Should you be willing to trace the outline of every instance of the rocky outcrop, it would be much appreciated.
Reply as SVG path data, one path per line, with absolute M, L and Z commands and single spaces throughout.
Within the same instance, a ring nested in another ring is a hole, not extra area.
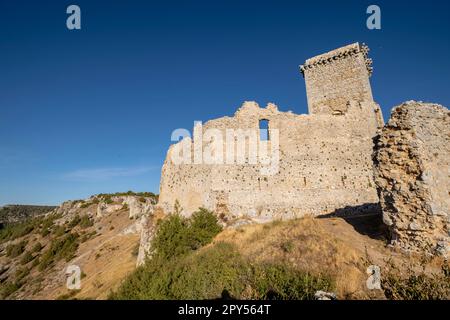
M 129 211 L 129 218 L 133 219 L 138 218 L 145 214 L 152 213 L 155 202 L 154 199 L 150 198 L 143 197 L 129 196 L 114 196 L 107 199 L 110 201 L 104 201 L 103 202 L 101 198 L 97 208 L 97 216 L 101 216 L 119 210 L 126 207 Z
M 150 198 L 130 196 L 127 196 L 122 198 L 122 203 L 126 204 L 129 209 L 129 218 L 137 218 L 143 215 L 153 212 L 154 207 L 155 203 L 154 199 Z
M 314 295 L 314 299 L 317 300 L 335 300 L 337 299 L 336 294 L 331 292 L 327 292 L 319 290 Z
M 140 243 L 138 255 L 136 265 L 140 266 L 144 264 L 146 259 L 151 253 L 151 243 L 154 236 L 156 232 L 157 226 L 158 221 L 164 217 L 164 213 L 160 208 L 156 208 L 151 216 L 143 216 L 141 219 L 142 223 L 142 227 L 140 232 Z
M 48 214 L 57 214 L 62 217 L 55 223 L 63 224 L 72 219 L 76 215 L 87 215 L 95 220 L 99 220 L 120 210 L 128 210 L 128 217 L 135 221 L 120 232 L 123 235 L 136 234 L 140 235 L 140 243 L 137 261 L 138 266 L 142 264 L 150 250 L 150 246 L 156 227 L 156 222 L 159 216 L 158 212 L 155 208 L 157 201 L 157 196 L 149 193 L 135 194 L 129 192 L 127 193 L 105 194 L 94 195 L 87 199 L 83 200 L 66 201 Z
M 138 266 L 144 265 L 146 258 L 150 252 L 151 246 L 151 240 L 153 239 L 156 229 L 156 225 L 154 219 L 145 218 L 145 224 L 141 231 L 140 241 L 138 254 L 136 264 Z
M 390 120 L 375 139 L 374 162 L 375 180 L 383 212 L 383 221 L 389 228 L 391 235 L 392 243 L 410 251 L 423 251 L 433 254 L 449 256 L 450 195 L 450 111 L 441 105 L 411 101 L 400 105 L 393 109 Z
M 147 196 L 123 194 L 102 194 L 91 196 L 90 198 L 83 200 L 79 200 L 67 201 L 62 204 L 51 212 L 58 214 L 69 219 L 75 214 L 79 214 L 81 210 L 90 216 L 99 218 L 105 215 L 108 215 L 119 210 L 124 209 L 129 211 L 129 219 L 137 219 L 144 215 L 151 214 L 157 201 L 154 196 Z

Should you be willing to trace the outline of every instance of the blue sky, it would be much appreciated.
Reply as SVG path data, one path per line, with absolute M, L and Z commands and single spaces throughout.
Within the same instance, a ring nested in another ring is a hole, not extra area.
M 450 69 L 449 53 L 450 5 L 448 1 L 326 1 L 302 3 L 298 1 L 120 1 L 39 1 L 1 0 L 0 5 L 0 203 L 57 204 L 65 200 L 83 198 L 95 193 L 133 190 L 158 192 L 161 167 L 174 129 L 185 128 L 191 130 L 194 120 L 205 120 L 233 114 L 244 100 L 256 100 L 261 106 L 273 101 L 282 110 L 307 113 L 304 81 L 297 68 L 307 58 L 356 41 L 367 43 L 371 49 L 370 55 L 374 61 L 374 73 L 371 80 L 375 100 L 381 105 L 386 119 L 392 107 L 406 100 L 420 100 L 449 105 L 450 97 L 449 83 Z M 70 31 L 66 28 L 66 7 L 71 4 L 80 5 L 82 14 L 82 30 Z M 381 7 L 382 30 L 366 29 L 366 9 L 372 3 Z

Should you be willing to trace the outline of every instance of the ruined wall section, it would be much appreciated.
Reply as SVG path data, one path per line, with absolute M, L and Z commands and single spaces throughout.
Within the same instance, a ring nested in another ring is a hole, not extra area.
M 383 211 L 383 220 L 390 230 L 393 244 L 412 251 L 423 251 L 445 255 L 449 254 L 450 206 L 450 113 L 448 109 L 440 105 L 410 101 L 394 108 L 389 121 L 377 139 L 374 157 L 376 182 Z
M 378 200 L 372 177 L 371 153 L 372 147 L 372 138 L 377 128 L 375 120 L 362 122 L 360 120 L 374 118 L 372 111 L 357 104 L 351 105 L 348 114 L 339 116 L 323 115 L 298 115 L 287 112 L 279 112 L 274 104 L 270 104 L 265 108 L 261 108 L 254 102 L 245 102 L 233 117 L 225 117 L 207 122 L 203 127 L 204 132 L 213 127 L 224 132 L 229 128 L 258 130 L 260 119 L 269 119 L 269 130 L 278 129 L 279 133 L 280 152 L 279 171 L 273 175 L 261 175 L 261 164 L 227 165 L 175 165 L 168 160 L 173 149 L 169 150 L 168 157 L 163 167 L 159 204 L 170 213 L 177 198 L 187 216 L 201 206 L 213 210 L 231 220 L 243 216 L 262 221 L 278 218 L 293 218 L 308 214 L 316 215 L 329 213 L 342 208 L 369 210 L 374 208 Z M 188 139 L 192 151 L 193 147 L 192 141 Z

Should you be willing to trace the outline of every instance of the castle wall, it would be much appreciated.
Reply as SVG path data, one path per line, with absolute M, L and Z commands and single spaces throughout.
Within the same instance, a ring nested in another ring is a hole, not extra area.
M 193 153 L 198 146 L 200 137 L 194 133 L 193 139 L 186 138 L 169 149 L 163 168 L 160 189 L 159 205 L 167 212 L 173 211 L 174 202 L 178 199 L 184 214 L 189 215 L 200 207 L 216 211 L 225 221 L 241 217 L 262 221 L 278 218 L 293 218 L 306 214 L 321 215 L 344 209 L 353 212 L 359 210 L 372 209 L 377 206 L 378 198 L 373 180 L 373 174 L 371 158 L 373 137 L 382 123 L 381 110 L 364 88 L 365 95 L 349 93 L 342 87 L 336 97 L 337 101 L 322 102 L 322 113 L 314 106 L 310 115 L 297 115 L 290 112 L 280 112 L 275 105 L 270 104 L 265 108 L 261 108 L 254 102 L 245 102 L 232 117 L 225 117 L 209 121 L 195 131 L 204 133 L 201 145 L 204 149 L 222 154 L 225 159 L 226 150 L 235 148 L 236 140 L 243 137 L 232 140 L 225 140 L 219 144 L 215 144 L 213 139 L 205 138 L 205 134 L 213 128 L 225 137 L 228 130 L 251 130 L 256 133 L 257 145 L 261 148 L 279 146 L 278 161 L 273 158 L 271 163 L 252 163 L 250 155 L 246 154 L 245 163 L 221 164 L 175 164 L 172 160 L 174 154 L 180 154 L 183 145 Z M 309 73 L 315 71 L 312 67 L 303 71 L 307 82 L 308 100 L 315 104 L 317 92 L 311 89 L 312 84 L 317 83 Z M 262 118 L 269 121 L 269 141 L 259 141 L 259 122 Z M 352 64 L 359 65 L 363 52 L 351 56 L 357 60 Z M 340 112 L 331 112 L 331 107 L 339 108 Z M 353 86 L 358 80 L 348 82 L 347 86 Z M 255 144 L 246 139 L 246 147 Z M 268 167 L 277 169 L 267 173 Z M 366 75 L 368 83 L 367 69 L 363 69 Z M 195 160 L 193 155 L 189 161 Z
M 448 109 L 441 105 L 411 101 L 394 108 L 389 121 L 377 138 L 377 142 L 374 154 L 375 176 L 383 212 L 383 219 L 391 231 L 392 243 L 405 249 L 413 251 L 423 250 L 433 254 L 437 253 L 445 256 L 450 254 L 450 114 Z

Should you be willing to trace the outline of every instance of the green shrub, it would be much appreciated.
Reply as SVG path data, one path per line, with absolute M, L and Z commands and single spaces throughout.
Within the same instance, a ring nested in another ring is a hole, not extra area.
M 40 260 L 39 257 L 36 257 L 33 261 L 32 265 L 31 263 L 31 268 L 33 268 L 39 265 L 40 264 Z
M 86 208 L 87 208 L 93 203 L 89 202 L 85 202 L 79 207 L 83 209 Z
M 322 275 L 313 275 L 309 273 L 299 271 L 282 264 L 261 264 L 253 267 L 253 286 L 256 292 L 255 298 L 261 299 L 304 300 L 313 300 L 316 290 L 331 291 L 333 288 L 332 281 L 330 277 Z
M 195 250 L 208 243 L 221 231 L 221 227 L 218 223 L 217 219 L 213 213 L 205 209 L 201 209 L 194 213 L 190 219 L 185 218 L 178 214 L 172 214 L 166 220 L 161 221 L 151 246 L 154 250 L 154 254 L 166 259 L 182 255 L 191 252 L 189 251 Z
M 57 207 L 51 206 L 45 206 L 23 205 L 6 205 L 0 208 L 0 221 L 3 221 L 7 225 L 17 225 L 27 223 L 35 219 L 40 218 L 46 213 L 56 208 Z M 11 221 L 16 220 L 20 222 L 13 222 Z
M 44 237 L 45 237 L 50 234 L 50 228 L 43 228 L 41 232 L 40 233 L 41 236 Z
M 55 226 L 52 232 L 52 233 L 55 237 L 59 237 L 63 236 L 66 232 L 66 228 L 62 225 L 59 225 Z
M 399 300 L 450 300 L 450 267 L 448 264 L 444 264 L 440 273 L 431 274 L 427 274 L 424 272 L 417 273 L 411 269 L 408 270 L 406 275 L 402 275 L 395 267 L 387 272 L 386 276 L 382 277 L 381 282 L 383 291 L 388 299 Z
M 187 243 L 189 235 L 189 229 L 187 220 L 182 216 L 174 214 L 170 216 L 166 219 L 160 222 L 155 237 L 153 238 L 151 246 L 157 255 L 165 258 L 169 258 L 173 256 L 178 256 L 187 253 L 190 249 L 189 243 Z
M 68 223 L 68 227 L 71 229 L 77 226 L 81 221 L 81 219 L 79 215 L 77 215 Z
M 70 233 L 61 238 L 53 240 L 49 249 L 41 256 L 39 266 L 40 271 L 44 270 L 54 263 L 64 258 L 66 261 L 70 261 L 74 256 L 77 250 L 79 245 L 78 241 L 79 235 L 76 233 Z
M 84 229 L 89 227 L 93 226 L 94 223 L 91 218 L 87 215 L 83 215 L 80 220 L 79 225 L 80 227 Z
M 53 214 L 48 216 L 42 221 L 41 227 L 41 231 L 40 233 L 42 237 L 46 237 L 49 233 L 50 235 L 51 229 L 52 229 L 54 225 L 54 221 L 60 217 L 60 215 Z
M 158 202 L 158 195 L 155 194 L 151 192 L 138 192 L 128 191 L 126 192 L 120 192 L 109 194 L 98 194 L 95 199 L 100 199 L 107 203 L 112 203 L 111 197 L 116 196 L 134 196 L 141 197 L 144 201 L 141 200 L 139 201 L 145 202 L 145 198 L 150 198 L 154 204 Z
M 16 283 L 21 284 L 24 282 L 22 281 L 25 277 L 29 275 L 30 271 L 30 269 L 25 267 L 24 268 L 20 268 L 16 271 L 15 275 L 16 279 Z
M 145 265 L 140 267 L 125 280 L 117 291 L 110 294 L 110 299 L 212 299 L 219 298 L 226 293 L 235 298 L 244 299 L 312 299 L 317 290 L 331 291 L 335 286 L 329 277 L 318 275 L 313 275 L 293 269 L 285 265 L 267 264 L 254 264 L 241 256 L 233 245 L 220 242 L 201 250 L 196 250 L 211 242 L 213 238 L 221 229 L 214 214 L 204 209 L 200 210 L 187 219 L 177 214 L 171 215 L 160 223 L 152 243 L 153 250 L 151 257 L 147 259 Z
M 0 229 L 0 243 L 5 241 L 14 240 L 29 234 L 39 225 L 40 218 L 30 218 L 23 222 L 12 224 L 8 224 L 2 229 Z
M 293 251 L 294 247 L 294 245 L 292 241 L 286 241 L 281 244 L 281 248 L 284 252 L 289 253 Z
M 192 248 L 195 249 L 199 248 L 211 242 L 212 240 L 222 229 L 218 222 L 217 218 L 215 214 L 203 208 L 201 208 L 191 216 L 190 221 L 190 231 L 192 244 L 191 245 Z
M 158 257 L 153 257 L 126 279 L 119 289 L 110 295 L 109 299 L 213 299 L 220 298 L 226 291 L 232 298 L 245 299 L 312 299 L 317 290 L 329 291 L 333 289 L 333 284 L 329 277 L 315 276 L 292 269 L 284 265 L 253 264 L 241 256 L 231 244 L 223 243 L 218 243 L 202 250 L 168 260 Z
M 20 285 L 18 283 L 14 282 L 6 282 L 0 284 L 0 299 L 5 299 L 15 292 L 19 289 L 20 289 Z
M 32 253 L 36 253 L 41 251 L 43 247 L 41 243 L 39 242 L 37 242 L 33 247 L 31 250 Z
M 55 219 L 58 219 L 61 215 L 51 214 L 52 215 L 29 218 L 21 222 L 16 223 L 8 224 L 0 230 L 0 243 L 11 240 L 14 240 L 27 235 L 36 230 L 40 232 L 41 234 L 46 233 L 44 236 L 48 234 L 46 229 L 50 228 L 53 224 Z M 42 208 L 47 208 L 46 206 Z
M 27 244 L 27 241 L 20 241 L 19 243 L 15 244 L 11 244 L 7 246 L 6 251 L 6 256 L 12 258 L 14 258 L 20 256 L 24 251 Z
M 32 252 L 26 251 L 22 257 L 20 261 L 21 264 L 24 265 L 28 263 L 34 259 L 33 255 L 30 253 Z
M 79 290 L 70 290 L 68 293 L 62 294 L 55 299 L 57 300 L 72 300 L 75 295 L 81 291 Z

